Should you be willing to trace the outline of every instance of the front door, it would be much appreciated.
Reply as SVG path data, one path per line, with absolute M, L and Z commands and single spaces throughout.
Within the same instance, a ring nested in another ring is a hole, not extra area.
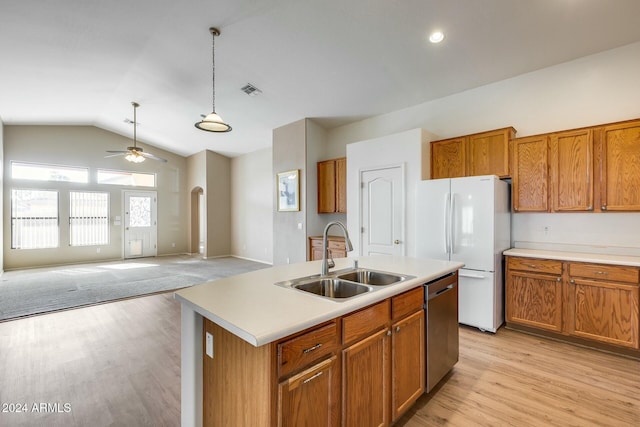
M 124 258 L 131 258 L 157 256 L 157 199 L 156 192 L 146 191 L 124 191 Z
M 361 172 L 361 239 L 361 255 L 404 255 L 405 251 L 404 234 L 404 219 L 405 215 L 403 170 L 402 165 L 386 168 L 367 170 Z

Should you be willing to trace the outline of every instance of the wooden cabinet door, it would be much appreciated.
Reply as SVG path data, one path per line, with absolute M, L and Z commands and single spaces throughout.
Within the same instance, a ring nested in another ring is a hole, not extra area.
M 336 200 L 336 212 L 341 213 L 347 213 L 346 181 L 346 158 L 339 158 L 341 159 L 336 159 L 335 163 L 336 183 L 335 182 L 336 192 L 335 196 Z
M 513 156 L 512 187 L 512 200 L 514 211 L 519 212 L 548 211 L 548 136 L 543 135 L 512 140 Z
M 487 175 L 496 175 L 502 178 L 510 176 L 509 163 L 509 142 L 515 133 L 514 128 L 508 128 L 479 134 L 475 134 L 468 137 L 467 142 L 468 151 L 467 153 L 468 163 L 467 174 L 470 176 Z
M 601 147 L 600 182 L 601 204 L 601 211 L 640 211 L 640 121 L 626 123 L 604 127 L 602 132 Z
M 343 427 L 363 427 L 388 426 L 390 422 L 389 411 L 389 400 L 390 396 L 389 383 L 390 379 L 389 364 L 389 329 L 384 329 L 372 335 L 343 350 L 342 407 Z
M 431 179 L 461 177 L 466 176 L 466 138 L 457 138 L 453 139 L 433 142 L 431 144 Z
M 639 286 L 635 284 L 626 284 L 602 281 L 596 281 L 576 278 L 569 281 L 569 318 L 567 324 L 568 333 L 575 336 L 636 349 L 639 348 Z
M 391 357 L 392 397 L 392 416 L 395 421 L 424 393 L 425 383 L 425 329 L 424 310 L 421 310 L 392 325 Z
M 319 427 L 338 426 L 340 422 L 339 411 L 339 368 L 336 355 L 320 363 L 280 383 L 278 387 L 278 427 L 296 427 L 300 426 Z
M 558 276 L 517 271 L 508 271 L 506 285 L 506 321 L 562 333 L 562 309 L 563 305 L 562 284 L 562 278 Z
M 582 130 L 565 132 L 553 135 L 550 141 L 550 174 L 551 202 L 553 211 L 593 211 L 593 132 L 590 128 Z
M 331 160 L 328 161 L 318 162 L 317 165 L 318 209 L 318 213 L 332 213 L 336 211 L 336 200 L 335 196 L 336 192 L 335 177 L 335 161 Z

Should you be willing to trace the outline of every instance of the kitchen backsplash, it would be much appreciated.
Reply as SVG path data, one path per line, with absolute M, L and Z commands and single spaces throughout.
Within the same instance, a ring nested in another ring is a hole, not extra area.
M 512 214 L 512 246 L 517 248 L 540 249 L 577 252 L 598 253 L 640 256 L 640 213 L 556 213 L 550 214 L 540 213 L 520 214 Z

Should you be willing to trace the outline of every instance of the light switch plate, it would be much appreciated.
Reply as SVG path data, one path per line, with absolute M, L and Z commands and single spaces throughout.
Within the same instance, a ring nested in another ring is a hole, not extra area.
M 206 334 L 206 355 L 210 357 L 211 358 L 213 358 L 213 336 L 208 331 Z

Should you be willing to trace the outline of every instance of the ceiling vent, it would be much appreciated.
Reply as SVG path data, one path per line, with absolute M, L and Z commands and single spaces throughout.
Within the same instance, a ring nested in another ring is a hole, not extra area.
M 249 83 L 248 83 L 240 89 L 246 94 L 250 96 L 256 96 L 262 93 L 262 91 L 253 85 Z

